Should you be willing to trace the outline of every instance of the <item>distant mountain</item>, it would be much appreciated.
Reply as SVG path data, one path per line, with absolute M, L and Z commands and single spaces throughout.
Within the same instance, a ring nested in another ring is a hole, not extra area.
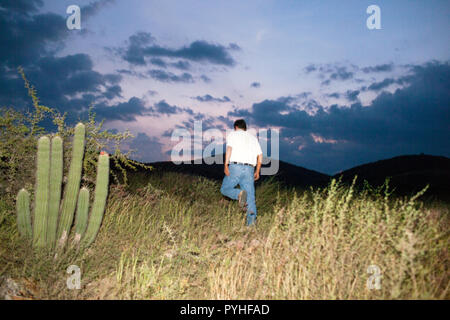
M 387 177 L 390 177 L 390 186 L 396 189 L 396 194 L 410 195 L 419 191 L 428 184 L 431 185 L 425 195 L 435 196 L 440 199 L 450 199 L 450 159 L 446 157 L 426 155 L 405 155 L 361 165 L 345 171 L 334 176 L 336 178 L 342 177 L 344 182 L 351 183 L 355 175 L 358 176 L 357 181 L 361 185 L 365 179 L 373 186 L 377 186 L 382 185 Z
M 450 159 L 446 157 L 426 155 L 405 155 L 361 165 L 332 176 L 337 179 L 342 176 L 342 182 L 350 184 L 357 174 L 357 185 L 361 186 L 364 180 L 368 181 L 371 186 L 379 186 L 383 184 L 386 178 L 390 176 L 390 189 L 395 188 L 395 193 L 399 195 L 412 195 L 419 191 L 429 183 L 430 187 L 425 196 L 450 202 Z M 272 177 L 288 186 L 293 186 L 302 188 L 317 187 L 325 187 L 333 177 L 322 173 L 284 162 L 280 160 L 278 173 Z M 223 164 L 217 164 L 207 165 L 203 159 L 203 164 L 184 164 L 176 165 L 169 161 L 165 162 L 147 163 L 155 168 L 154 172 L 176 172 L 201 176 L 216 180 L 222 180 L 224 176 L 223 169 Z M 261 176 L 261 182 L 273 176 Z
M 293 165 L 279 160 L 279 168 L 278 173 L 273 176 L 261 176 L 260 182 L 272 177 L 288 186 L 308 187 L 311 186 L 326 186 L 330 179 L 329 175 L 324 174 L 298 166 Z M 222 180 L 224 176 L 224 169 L 223 164 L 212 164 L 210 165 L 206 164 L 204 158 L 202 164 L 182 164 L 176 165 L 170 161 L 164 162 L 149 163 L 149 165 L 153 166 L 156 171 L 161 171 L 178 172 L 182 173 L 202 176 L 216 180 Z M 263 167 L 267 167 L 269 165 L 263 165 Z

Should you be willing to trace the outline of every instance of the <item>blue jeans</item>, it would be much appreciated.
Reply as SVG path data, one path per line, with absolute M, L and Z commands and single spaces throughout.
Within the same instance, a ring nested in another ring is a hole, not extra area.
M 257 212 L 255 200 L 254 175 L 254 168 L 250 166 L 238 164 L 229 164 L 229 169 L 230 175 L 224 177 L 222 185 L 220 190 L 222 194 L 232 199 L 237 200 L 241 189 L 235 187 L 239 184 L 240 188 L 241 188 L 247 192 L 247 225 L 252 225 L 255 223 Z

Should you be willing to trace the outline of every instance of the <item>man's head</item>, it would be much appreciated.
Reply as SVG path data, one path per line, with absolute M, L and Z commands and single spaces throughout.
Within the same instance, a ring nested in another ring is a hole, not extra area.
M 234 122 L 234 130 L 236 130 L 240 129 L 246 131 L 247 128 L 246 123 L 244 119 L 239 119 Z

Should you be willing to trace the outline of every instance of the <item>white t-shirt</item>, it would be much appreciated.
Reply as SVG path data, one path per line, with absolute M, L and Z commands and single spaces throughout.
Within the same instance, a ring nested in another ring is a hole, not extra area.
M 237 130 L 229 133 L 227 137 L 227 147 L 232 147 L 231 153 L 230 162 L 234 162 L 245 163 L 250 164 L 256 166 L 257 158 L 258 155 L 262 154 L 262 152 L 258 139 L 253 135 L 247 131 L 241 130 Z

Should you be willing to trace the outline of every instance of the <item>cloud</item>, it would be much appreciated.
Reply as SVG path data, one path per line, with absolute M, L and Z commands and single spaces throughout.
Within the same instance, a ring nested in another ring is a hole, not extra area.
M 329 64 L 310 64 L 303 68 L 303 70 L 306 74 L 317 73 L 320 79 L 322 79 L 321 84 L 322 86 L 326 86 L 330 85 L 332 81 L 344 81 L 349 80 L 354 78 L 356 70 L 358 72 L 358 67 L 354 65 L 345 65 L 343 66 L 339 64 L 333 64 L 327 63 Z
M 361 68 L 364 73 L 371 73 L 384 72 L 388 72 L 393 71 L 394 67 L 394 65 L 392 64 L 380 64 L 382 65 L 378 65 Z
M 194 80 L 191 74 L 187 73 L 186 72 L 180 75 L 177 75 L 173 73 L 159 69 L 154 69 L 147 72 L 150 77 L 158 81 L 165 82 L 175 82 L 190 83 L 194 82 Z
M 239 47 L 233 43 L 228 47 L 218 44 L 211 43 L 203 40 L 198 40 L 180 48 L 169 48 L 158 45 L 155 39 L 150 33 L 143 32 L 139 32 L 129 37 L 127 48 L 120 48 L 116 51 L 122 56 L 122 58 L 131 64 L 138 65 L 146 65 L 147 63 L 146 58 L 164 57 L 167 58 L 180 58 L 195 62 L 205 62 L 218 65 L 230 66 L 234 66 L 236 63 L 228 51 L 237 50 Z
M 152 64 L 162 68 L 166 68 L 167 67 L 167 63 L 163 60 L 159 58 L 154 58 L 150 59 L 150 61 Z
M 281 154 L 284 159 L 311 168 L 330 173 L 362 163 L 402 154 L 420 153 L 450 155 L 450 120 L 449 116 L 450 96 L 450 62 L 432 62 L 411 67 L 412 74 L 401 77 L 398 81 L 404 83 L 405 87 L 397 89 L 394 93 L 382 92 L 367 106 L 362 106 L 359 102 L 347 107 L 335 105 L 325 107 L 318 104 L 314 113 L 309 113 L 294 103 L 293 97 L 284 97 L 274 100 L 266 100 L 254 104 L 250 110 L 236 109 L 228 113 L 228 116 L 237 116 L 249 118 L 254 125 L 261 127 L 281 127 Z M 347 98 L 356 98 L 358 91 L 346 91 Z M 316 143 L 310 134 L 320 138 L 324 143 Z M 335 141 L 338 143 L 327 143 L 327 141 Z
M 309 74 L 310 73 L 317 70 L 317 69 L 316 65 L 312 64 L 310 64 L 304 68 L 305 73 Z
M 327 97 L 336 98 L 336 99 L 340 97 L 340 94 L 337 92 L 333 92 L 335 93 L 327 94 L 326 95 Z
M 153 115 L 159 116 L 158 115 L 162 114 L 169 115 L 181 113 L 185 112 L 191 115 L 195 114 L 194 113 L 191 108 L 182 108 L 175 105 L 171 105 L 166 102 L 165 100 L 161 100 L 152 107 Z
M 213 81 L 209 78 L 209 77 L 205 75 L 202 75 L 200 76 L 201 80 L 202 80 L 206 83 L 209 83 Z
M 62 16 L 51 13 L 31 15 L 28 14 L 33 11 L 30 6 L 20 5 L 20 10 L 29 10 L 24 12 L 20 11 L 20 15 L 8 10 L 0 10 L 0 46 L 3 50 L 0 50 L 0 63 L 9 67 L 14 68 L 20 65 L 27 66 L 31 64 L 41 56 L 51 53 L 50 45 L 56 46 L 61 45 L 59 41 L 67 37 L 68 33 L 65 27 L 65 20 Z
M 222 98 L 216 98 L 208 94 L 207 94 L 203 96 L 199 96 L 193 97 L 191 98 L 201 102 L 220 102 L 218 103 L 230 102 L 231 100 L 226 96 L 225 96 Z
M 111 100 L 122 97 L 122 89 L 120 85 L 122 78 L 121 74 L 103 74 L 94 70 L 92 60 L 88 54 L 76 54 L 61 56 L 56 56 L 65 45 L 65 41 L 70 33 L 67 29 L 65 16 L 52 13 L 40 13 L 39 9 L 43 6 L 43 2 L 37 0 L 2 1 L 0 5 L 0 45 L 2 49 L 0 53 L 0 104 L 12 106 L 22 110 L 30 106 L 30 101 L 21 78 L 17 72 L 17 67 L 22 66 L 28 79 L 37 90 L 41 103 L 54 108 L 62 112 L 68 112 L 67 119 L 69 123 L 77 121 L 80 116 L 84 116 L 89 105 L 96 105 L 99 114 L 107 119 L 123 119 L 127 121 L 142 113 L 135 100 L 131 99 L 127 102 L 110 106 Z M 85 17 L 97 13 L 101 7 L 113 1 L 106 0 L 93 2 L 81 8 L 84 12 Z M 123 114 L 130 112 L 129 117 Z
M 0 8 L 7 9 L 5 10 L 9 10 L 12 12 L 17 12 L 23 14 L 27 14 L 38 11 L 40 7 L 44 6 L 43 5 L 43 1 L 41 0 L 3 0 L 0 4 Z
M 354 102 L 358 100 L 358 96 L 360 92 L 359 90 L 348 90 L 347 92 L 346 90 L 345 96 L 350 102 Z
M 170 65 L 178 69 L 183 70 L 189 70 L 191 66 L 189 62 L 187 61 L 180 60 Z
M 152 112 L 151 108 L 146 107 L 144 101 L 136 97 L 131 97 L 127 102 L 123 102 L 110 106 L 106 105 L 102 103 L 95 105 L 93 110 L 96 114 L 96 118 L 100 121 L 104 119 L 111 120 L 132 121 L 136 121 L 136 116 L 141 116 L 148 115 Z M 87 118 L 87 112 L 84 112 L 84 117 Z
M 382 89 L 386 88 L 397 81 L 391 78 L 387 78 L 383 80 L 382 81 L 373 83 L 367 87 L 367 90 L 376 91 L 382 90 Z
M 330 78 L 330 80 L 347 80 L 353 78 L 354 73 L 349 71 L 348 71 L 346 67 L 337 67 L 335 71 L 336 72 L 331 73 Z
M 106 5 L 114 2 L 114 0 L 98 0 L 100 1 L 95 1 L 90 3 L 87 5 L 80 8 L 81 13 L 84 17 L 88 17 L 92 16 L 96 14 Z

